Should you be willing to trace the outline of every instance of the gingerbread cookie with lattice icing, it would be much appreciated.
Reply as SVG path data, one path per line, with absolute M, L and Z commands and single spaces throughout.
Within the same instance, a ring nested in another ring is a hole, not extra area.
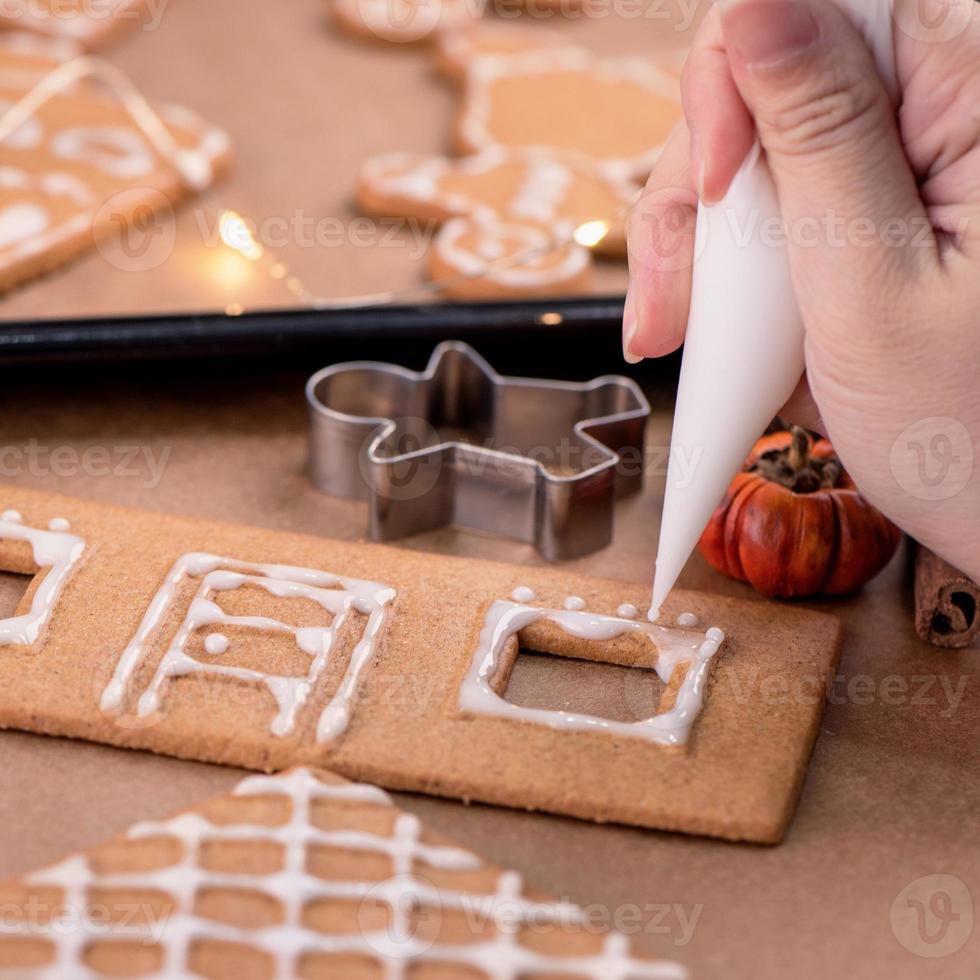
M 456 144 L 462 153 L 480 152 L 491 146 L 523 146 L 576 155 L 592 161 L 606 173 L 618 178 L 644 180 L 681 115 L 677 81 L 647 61 L 633 58 L 604 59 L 582 49 L 559 48 L 516 55 L 477 58 L 466 72 L 463 103 L 456 128 Z
M 573 46 L 561 32 L 540 26 L 529 27 L 526 22 L 520 24 L 508 21 L 481 19 L 463 23 L 438 34 L 434 52 L 436 67 L 445 76 L 456 81 L 462 81 L 470 65 L 480 58 L 490 56 L 511 56 L 539 50 Z
M 519 148 L 493 147 L 479 154 L 459 159 L 398 152 L 372 157 L 362 168 L 357 187 L 358 205 L 369 214 L 439 221 L 454 217 L 488 216 L 509 222 L 538 225 L 551 232 L 561 226 L 602 225 L 593 249 L 600 254 L 622 255 L 625 251 L 625 217 L 637 194 L 637 184 L 602 174 L 589 161 Z
M 678 963 L 637 956 L 625 935 L 600 928 L 584 908 L 528 888 L 519 872 L 500 868 L 428 829 L 374 785 L 347 782 L 325 771 L 297 768 L 280 775 L 247 777 L 230 793 L 166 820 L 136 824 L 117 839 L 1 885 L 0 968 L 26 980 L 87 976 L 246 977 L 420 980 L 492 976 L 497 980 L 573 975 L 584 980 L 684 980 L 688 973 Z
M 142 24 L 152 27 L 157 26 L 164 13 L 166 0 L 5 0 L 0 7 L 0 26 L 7 29 L 28 30 L 53 38 L 62 38 L 79 43 L 88 49 L 98 48 Z
M 427 43 L 435 40 L 442 31 L 473 19 L 471 0 L 327 0 L 335 20 L 345 31 L 362 39 L 392 43 Z
M 133 219 L 165 212 L 188 193 L 206 188 L 228 168 L 231 153 L 228 137 L 187 110 L 171 105 L 143 111 L 162 132 L 139 125 L 126 107 L 96 92 L 90 82 L 84 82 L 48 100 L 6 139 L 0 171 L 0 292 L 53 268 L 90 247 L 100 237 L 121 233 Z M 38 49 L 4 45 L 0 35 L 0 110 L 7 110 L 21 99 L 45 72 L 56 68 L 60 61 Z
M 382 785 L 600 820 L 764 842 L 779 841 L 791 816 L 821 715 L 825 686 L 836 662 L 839 627 L 834 618 L 793 608 L 675 592 L 655 625 L 639 614 L 648 586 L 605 582 L 550 568 L 519 567 L 154 514 L 12 487 L 0 487 L 0 568 L 35 575 L 17 611 L 0 622 L 0 725 L 263 770 L 313 764 Z M 519 666 L 527 651 L 628 668 L 602 711 L 574 701 L 593 692 L 572 682 L 545 704 L 521 691 Z M 562 459 L 563 469 L 587 463 Z

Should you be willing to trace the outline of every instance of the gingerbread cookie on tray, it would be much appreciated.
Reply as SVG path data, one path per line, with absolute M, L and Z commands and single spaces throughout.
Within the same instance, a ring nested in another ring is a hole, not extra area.
M 463 23 L 439 33 L 436 40 L 435 59 L 437 69 L 445 76 L 456 81 L 462 81 L 470 65 L 479 58 L 490 56 L 508 56 L 528 53 L 536 50 L 572 46 L 565 36 L 557 31 L 541 26 L 529 27 L 526 22 L 520 24 L 507 21 L 481 19 Z
M 0 174 L 0 292 L 62 264 L 104 236 L 118 234 L 136 216 L 168 210 L 188 193 L 206 188 L 229 167 L 231 156 L 229 137 L 182 107 L 162 106 L 150 110 L 153 124 L 162 123 L 163 137 L 137 122 L 125 106 L 96 91 L 92 84 L 84 82 L 50 99 L 6 139 Z M 59 61 L 44 54 L 4 45 L 0 34 L 0 111 L 10 110 Z
M 764 842 L 778 842 L 787 828 L 817 731 L 828 678 L 836 662 L 840 625 L 831 617 L 784 606 L 675 592 L 665 609 L 663 624 L 649 624 L 640 614 L 648 586 L 599 581 L 549 568 L 524 568 L 156 514 L 4 486 L 0 519 L 0 568 L 35 575 L 15 615 L 0 622 L 0 725 L 262 770 L 313 764 L 381 785 L 587 818 Z M 527 650 L 633 668 L 644 693 L 627 695 L 615 718 L 521 702 L 510 690 L 511 672 Z
M 658 70 L 653 63 L 637 58 L 602 58 L 580 48 L 558 48 L 515 55 L 477 58 L 468 68 L 456 132 L 456 144 L 462 153 L 475 153 L 496 145 L 529 147 L 575 155 L 594 162 L 605 173 L 620 179 L 645 180 L 669 135 L 682 116 L 676 79 Z
M 541 296 L 571 295 L 588 291 L 591 284 L 592 260 L 588 250 L 574 240 L 571 223 L 545 226 L 527 222 L 501 221 L 491 215 L 451 219 L 437 232 L 428 254 L 428 274 L 444 295 L 461 300 L 498 299 Z
M 637 184 L 605 175 L 585 159 L 520 148 L 494 147 L 481 153 L 458 159 L 407 153 L 386 153 L 369 159 L 361 169 L 356 194 L 359 206 L 369 214 L 441 221 L 453 217 L 469 217 L 486 214 L 508 222 L 533 223 L 550 230 L 569 223 L 573 229 L 586 224 L 602 223 L 593 247 L 598 254 L 622 255 L 625 251 L 625 217 L 638 192 Z
M 627 976 L 633 980 L 685 980 L 688 972 L 677 963 L 634 955 L 625 935 L 597 927 L 584 908 L 530 889 L 517 871 L 503 870 L 428 829 L 374 785 L 348 782 L 322 771 L 300 768 L 275 776 L 246 777 L 232 792 L 170 819 L 136 824 L 116 839 L 0 885 L 4 916 L 0 929 L 0 973 L 11 971 L 24 980 L 104 976 L 290 978 L 426 980 L 492 976 L 500 980 L 561 975 L 596 980 Z

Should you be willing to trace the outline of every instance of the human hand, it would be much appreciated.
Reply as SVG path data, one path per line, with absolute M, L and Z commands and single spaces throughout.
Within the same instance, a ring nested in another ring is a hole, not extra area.
M 947 17 L 931 29 L 918 20 L 916 0 L 898 0 L 894 18 L 900 102 L 896 112 L 866 45 L 846 15 L 828 0 L 721 0 L 703 22 L 683 75 L 682 88 L 686 122 L 674 133 L 629 220 L 630 283 L 624 321 L 624 351 L 630 360 L 667 354 L 682 343 L 688 317 L 697 201 L 719 202 L 758 132 L 777 186 L 794 286 L 806 331 L 806 379 L 782 415 L 827 434 L 863 493 L 894 522 L 975 579 L 980 580 L 980 439 L 980 88 L 980 5 L 970 0 L 935 0 Z

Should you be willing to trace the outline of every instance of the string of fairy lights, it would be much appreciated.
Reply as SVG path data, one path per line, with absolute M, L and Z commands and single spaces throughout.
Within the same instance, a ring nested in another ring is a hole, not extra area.
M 438 277 L 412 287 L 366 294 L 326 298 L 309 287 L 277 254 L 257 239 L 248 221 L 237 210 L 219 205 L 217 209 L 217 229 L 221 243 L 278 283 L 302 306 L 319 310 L 339 310 L 430 301 L 443 291 L 511 269 L 526 266 L 549 254 L 575 244 L 591 251 L 604 239 L 616 222 L 626 217 L 627 207 L 612 220 L 589 220 L 571 228 L 555 229 L 542 245 L 525 247 L 498 258 L 481 260 L 483 266 L 457 275 Z M 102 59 L 89 55 L 83 55 L 64 62 L 43 75 L 32 88 L 0 114 L 0 145 L 34 117 L 48 101 L 83 81 L 95 81 L 116 98 L 159 155 L 174 166 L 184 184 L 196 192 L 206 189 L 209 182 L 194 154 L 183 149 L 177 144 L 163 119 L 124 72 Z M 224 310 L 229 315 L 240 315 L 248 311 L 242 303 L 229 303 Z

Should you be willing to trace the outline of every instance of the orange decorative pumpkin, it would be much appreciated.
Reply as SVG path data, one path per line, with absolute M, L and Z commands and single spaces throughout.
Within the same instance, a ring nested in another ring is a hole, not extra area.
M 811 440 L 805 430 L 795 426 L 789 431 L 777 431 L 759 440 L 713 516 L 700 541 L 699 550 L 715 569 L 733 578 L 747 581 L 765 596 L 784 598 L 844 594 L 857 590 L 881 570 L 894 554 L 901 537 L 901 531 L 861 496 L 826 439 Z

